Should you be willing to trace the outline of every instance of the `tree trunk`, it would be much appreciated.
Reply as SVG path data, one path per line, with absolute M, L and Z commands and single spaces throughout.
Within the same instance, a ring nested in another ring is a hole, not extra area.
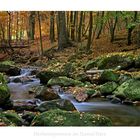
M 73 41 L 74 36 L 73 38 L 74 34 L 74 18 L 73 13 L 75 12 L 71 11 L 70 14 L 70 28 L 71 26 L 70 32 L 70 36 Z
M 92 40 L 92 36 L 93 24 L 93 19 L 92 12 L 88 13 L 90 14 L 89 27 L 89 32 L 87 44 L 86 51 L 88 52 L 90 49 Z
M 128 47 L 130 44 L 131 46 L 132 41 L 131 40 L 132 32 L 135 27 L 136 26 L 132 26 L 129 28 L 128 29 L 127 42 Z M 134 17 L 133 22 L 136 22 L 137 18 L 137 11 L 134 12 Z
M 69 28 L 70 30 L 70 22 L 69 11 L 67 11 L 66 14 L 67 14 L 66 18 L 67 24 L 66 22 L 67 26 L 66 24 L 67 32 L 67 36 L 69 37 L 70 36 L 69 32 L 70 34 Z
M 82 32 L 82 28 L 83 16 L 83 11 L 81 11 L 80 14 L 80 20 L 78 30 L 78 42 L 81 42 Z
M 110 27 L 110 35 L 111 39 L 110 37 L 110 42 L 113 42 L 114 41 L 115 31 L 118 19 L 117 14 L 117 13 L 116 11 L 115 20 L 114 22 L 114 17 L 112 18 L 110 22 L 112 23 L 109 23 L 109 27 L 110 25 L 109 29 Z
M 29 20 L 29 39 L 34 40 L 35 28 L 35 11 L 31 11 L 30 13 Z
M 43 55 L 43 49 L 42 38 L 41 25 L 41 21 L 39 12 L 37 12 L 39 25 L 39 29 L 40 39 L 40 43 L 41 55 Z
M 57 23 L 58 29 L 58 50 L 62 50 L 66 47 L 68 47 L 69 43 L 68 35 L 67 32 L 66 25 L 65 12 L 63 11 L 59 11 L 58 14 L 58 21 L 57 19 L 58 25 Z
M 76 10 L 74 13 L 74 18 L 73 16 L 74 20 L 73 18 L 73 24 L 71 34 L 71 38 L 74 42 L 75 38 L 76 34 L 75 35 L 76 25 L 78 14 L 78 12 Z
M 104 20 L 103 21 L 104 15 L 104 11 L 102 11 L 101 17 L 101 21 L 99 30 L 97 34 L 96 39 L 99 39 L 102 31 Z
M 10 12 L 6 12 L 8 13 L 8 44 L 11 49 L 11 51 L 14 51 L 11 45 L 11 13 Z
M 19 24 L 18 26 L 19 21 L 18 18 L 19 18 L 18 13 L 17 11 L 17 16 L 16 27 L 17 25 L 16 30 L 16 41 L 18 41 L 18 37 L 19 27 L 18 28 Z
M 54 23 L 54 11 L 51 11 L 50 14 L 50 40 L 52 44 L 55 40 L 55 36 Z

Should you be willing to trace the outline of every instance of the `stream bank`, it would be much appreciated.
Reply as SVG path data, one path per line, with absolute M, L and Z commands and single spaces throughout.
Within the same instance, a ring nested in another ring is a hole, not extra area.
M 52 86 L 52 88 L 56 94 L 57 93 L 60 97 L 60 98 L 65 100 L 69 100 L 79 112 L 87 112 L 91 114 L 100 114 L 108 117 L 112 120 L 113 124 L 113 126 L 127 126 L 129 123 L 129 126 L 139 126 L 140 122 L 139 118 L 140 116 L 140 107 L 138 106 L 130 106 L 119 104 L 112 104 L 108 99 L 102 98 L 95 98 L 91 100 L 88 101 L 90 102 L 78 102 L 71 93 L 67 93 L 59 86 Z M 31 75 L 31 73 L 32 69 L 22 69 L 21 74 L 18 76 L 13 76 L 9 77 L 10 81 L 8 84 L 11 94 L 11 98 L 13 101 L 16 107 L 19 108 L 20 105 L 20 103 L 23 108 L 21 108 L 21 110 L 28 109 L 33 112 L 32 108 L 33 109 L 32 107 L 29 107 L 30 105 L 34 107 L 38 107 L 42 105 L 45 101 L 41 101 L 40 99 L 35 98 L 33 93 L 29 93 L 30 89 L 37 86 L 41 86 L 40 84 L 40 80 L 33 75 Z M 25 80 L 22 82 L 13 82 L 13 81 L 18 78 L 23 79 Z M 18 111 L 20 111 L 20 109 L 15 109 Z

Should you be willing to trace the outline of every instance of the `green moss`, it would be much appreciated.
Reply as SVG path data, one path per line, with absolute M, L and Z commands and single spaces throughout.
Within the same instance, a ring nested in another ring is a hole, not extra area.
M 62 73 L 50 71 L 42 71 L 37 74 L 37 78 L 39 78 L 41 83 L 43 84 L 47 84 L 47 83 L 51 78 L 56 77 L 63 75 Z
M 105 95 L 110 94 L 118 87 L 118 86 L 119 85 L 114 82 L 108 82 L 104 84 L 99 87 L 99 89 L 101 93 L 101 94 Z
M 96 62 L 95 60 L 91 60 L 89 61 L 85 64 L 85 70 L 88 70 L 95 67 L 96 65 L 97 67 Z
M 72 103 L 68 100 L 63 99 L 59 99 L 57 100 L 47 101 L 42 103 L 39 107 L 35 108 L 39 111 L 42 112 L 47 111 L 53 109 L 59 109 L 57 108 L 68 111 L 72 111 L 76 110 L 76 109 Z
M 139 80 L 131 79 L 127 81 L 122 84 L 113 92 L 116 96 L 120 96 L 131 99 L 132 100 L 140 100 L 140 81 Z
M 5 111 L 7 112 L 3 112 L 1 115 L 8 119 L 9 121 L 18 126 L 22 125 L 22 119 L 21 118 L 16 112 L 12 111 Z
M 10 96 L 10 92 L 8 86 L 4 84 L 1 84 L 0 87 L 0 105 L 4 104 L 8 99 L 9 101 Z
M 10 110 L 4 112 L 0 112 L 0 122 L 3 123 L 8 126 L 18 126 L 22 125 L 22 120 L 19 115 L 15 112 Z
M 101 73 L 100 80 L 104 82 L 111 81 L 118 82 L 119 78 L 120 75 L 117 73 L 111 70 L 105 70 L 102 74 Z
M 15 62 L 11 61 L 4 61 L 0 63 L 0 65 L 5 65 L 14 66 L 15 64 Z
M 1 72 L 0 75 L 0 83 L 2 84 L 6 84 L 7 82 L 3 74 Z
M 5 126 L 15 126 L 15 123 L 14 125 L 11 121 L 10 123 L 10 120 L 9 120 L 0 113 L 0 123 L 2 123 L 4 127 Z
M 96 90 L 94 89 L 88 89 L 84 92 L 90 96 L 96 93 Z
M 56 85 L 65 86 L 84 86 L 84 84 L 82 82 L 75 80 L 71 78 L 69 78 L 65 76 L 59 76 L 61 77 L 52 78 L 48 81 L 47 85 L 50 86 Z
M 96 115 L 87 113 L 83 113 L 67 111 L 63 111 L 58 109 L 56 110 L 51 110 L 43 113 L 35 117 L 31 124 L 33 126 L 109 126 L 111 125 L 111 121 L 106 117 L 100 115 Z
M 126 69 L 131 66 L 134 62 L 134 56 L 130 54 L 122 53 L 113 53 L 115 54 L 104 55 L 106 56 L 101 56 L 97 58 L 94 60 L 92 60 L 88 61 L 86 65 L 85 64 L 85 69 L 87 70 L 92 68 L 94 67 L 98 67 L 98 69 L 116 69 L 119 65 L 121 69 Z

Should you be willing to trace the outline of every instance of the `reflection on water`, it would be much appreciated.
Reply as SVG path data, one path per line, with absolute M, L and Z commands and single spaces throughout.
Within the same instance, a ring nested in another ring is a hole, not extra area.
M 79 112 L 89 112 L 91 113 L 104 115 L 108 117 L 112 120 L 114 126 L 140 126 L 140 107 L 129 106 L 125 105 L 117 104 L 113 104 L 107 100 L 99 99 L 92 101 L 88 102 L 84 102 L 80 103 L 75 100 L 71 94 L 66 94 L 61 92 L 59 94 L 61 98 L 70 100 L 74 105 Z
M 13 76 L 9 77 L 10 81 L 8 84 L 9 90 L 10 88 L 11 95 L 11 99 L 15 100 L 20 99 L 32 99 L 33 97 L 33 95 L 28 93 L 29 89 L 32 87 L 34 87 L 40 85 L 40 80 L 34 77 L 36 76 L 32 75 L 31 76 L 31 71 L 35 70 L 33 69 L 22 69 L 21 71 L 21 75 L 17 76 Z M 32 80 L 29 81 L 24 81 L 24 83 L 19 82 L 17 83 L 13 82 L 14 78 L 15 79 L 18 78 L 23 78 L 27 79 L 25 78 L 29 79 L 28 78 Z

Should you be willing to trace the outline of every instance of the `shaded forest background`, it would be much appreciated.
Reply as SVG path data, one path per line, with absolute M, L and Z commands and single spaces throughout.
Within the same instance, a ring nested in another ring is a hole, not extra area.
M 51 48 L 56 48 L 61 51 L 65 48 L 72 47 L 74 48 L 74 52 L 79 50 L 85 53 L 91 54 L 95 57 L 105 53 L 114 52 L 119 52 L 123 51 L 134 50 L 134 52 L 139 49 L 140 43 L 140 26 L 139 22 L 140 14 L 138 11 L 131 11 L 127 12 L 123 11 L 92 11 L 94 12 L 88 11 L 61 11 L 57 12 L 53 11 L 48 12 L 44 11 L 31 11 L 27 12 L 23 11 L 7 11 L 3 12 L 0 12 L 0 44 L 1 48 L 0 51 L 6 54 L 14 54 L 15 50 L 21 51 L 21 48 L 27 48 L 31 50 L 26 53 L 32 52 L 38 55 L 43 56 L 45 53 L 45 51 Z M 51 59 L 51 53 L 47 54 L 48 59 Z M 6 56 L 1 54 L 1 59 Z M 25 49 L 23 49 L 25 53 Z

